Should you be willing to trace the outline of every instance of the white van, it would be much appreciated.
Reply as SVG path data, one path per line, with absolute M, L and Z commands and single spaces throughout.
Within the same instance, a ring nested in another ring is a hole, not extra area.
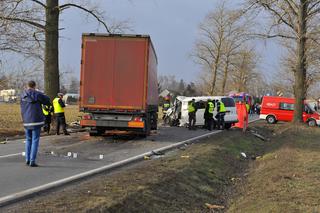
M 229 129 L 233 124 L 238 122 L 237 112 L 233 98 L 226 96 L 206 96 L 192 97 L 178 96 L 175 101 L 173 107 L 167 113 L 170 125 L 187 126 L 188 122 L 188 103 L 195 99 L 196 104 L 197 108 L 196 117 L 196 126 L 204 126 L 204 114 L 206 105 L 208 100 L 217 100 L 222 101 L 225 105 L 227 111 L 225 117 L 225 129 Z M 214 119 L 217 113 L 216 108 L 213 115 Z

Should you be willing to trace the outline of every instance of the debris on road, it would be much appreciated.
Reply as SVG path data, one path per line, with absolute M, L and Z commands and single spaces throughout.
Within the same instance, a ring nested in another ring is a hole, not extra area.
M 207 203 L 204 204 L 210 209 L 223 209 L 226 207 L 219 205 L 215 205 Z
M 153 151 L 152 150 L 152 154 L 155 155 L 164 155 L 166 153 L 159 151 L 157 152 Z
M 144 156 L 144 160 L 150 160 L 150 157 L 148 156 Z
M 100 154 L 99 156 L 99 160 L 100 158 L 102 160 L 104 157 L 104 155 Z
M 2 141 L 1 143 L 0 141 L 0 144 L 6 144 L 7 142 L 6 141 Z
M 181 158 L 190 158 L 190 156 L 188 155 L 182 155 Z
M 246 159 L 247 157 L 247 155 L 243 152 L 240 153 L 242 157 Z
M 254 135 L 256 137 L 264 141 L 268 141 L 270 140 L 266 138 L 260 134 L 253 130 L 250 130 L 250 133 Z

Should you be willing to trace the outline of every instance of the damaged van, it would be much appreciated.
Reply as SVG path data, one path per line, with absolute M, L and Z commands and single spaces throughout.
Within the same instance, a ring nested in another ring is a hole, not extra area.
M 233 98 L 226 96 L 204 96 L 192 97 L 178 96 L 175 100 L 174 104 L 167 112 L 167 114 L 163 121 L 171 126 L 188 126 L 188 105 L 194 98 L 195 100 L 197 110 L 196 115 L 196 126 L 204 126 L 204 114 L 206 105 L 208 100 L 218 100 L 223 102 L 225 106 L 227 111 L 225 117 L 225 129 L 229 129 L 232 125 L 238 122 L 237 112 Z M 217 113 L 216 107 L 213 114 L 214 120 Z

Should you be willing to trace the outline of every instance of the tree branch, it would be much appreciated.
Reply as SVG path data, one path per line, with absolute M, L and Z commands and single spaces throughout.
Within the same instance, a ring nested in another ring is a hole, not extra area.
M 283 15 L 282 15 L 268 4 L 269 3 L 265 3 L 258 1 L 259 3 L 260 4 L 265 8 L 275 15 L 279 18 L 279 21 L 283 22 L 285 24 L 294 30 L 295 30 L 295 27 L 287 21 L 285 20 Z
M 289 35 L 277 34 L 270 35 L 266 34 L 261 34 L 255 33 L 257 34 L 252 34 L 250 35 L 257 36 L 265 38 L 275 38 L 277 37 L 289 39 L 294 39 L 295 41 L 296 37 L 288 36 Z
M 92 15 L 97 21 L 103 25 L 108 33 L 111 33 L 110 29 L 108 27 L 105 22 L 94 13 L 94 11 L 87 9 L 79 5 L 71 3 L 67 3 L 69 4 L 66 4 L 59 6 L 59 10 L 63 10 L 68 8 L 69 7 L 74 7 L 84 11 Z
M 45 4 L 38 0 L 30 0 L 40 5 L 45 8 L 47 8 L 47 6 Z
M 16 21 L 19 22 L 31 25 L 44 30 L 45 28 L 45 26 L 36 22 L 31 21 L 29 20 L 17 18 L 13 18 L 9 17 L 0 16 L 0 20 Z
M 292 1 L 288 0 L 285 0 L 285 1 L 288 5 L 292 13 L 294 13 L 294 15 L 297 15 L 298 14 L 297 9 L 298 8 L 296 4 Z

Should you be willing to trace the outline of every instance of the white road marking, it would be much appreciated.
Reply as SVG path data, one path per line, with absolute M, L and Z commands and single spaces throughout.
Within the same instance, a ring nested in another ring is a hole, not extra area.
M 84 172 L 71 176 L 52 182 L 39 186 L 32 188 L 16 193 L 2 197 L 0 197 L 0 207 L 4 206 L 9 204 L 27 197 L 35 193 L 39 193 L 39 192 L 54 188 L 71 182 L 77 180 L 103 172 L 124 166 L 139 160 L 143 160 L 145 156 L 152 156 L 155 152 L 159 152 L 166 151 L 171 149 L 176 148 L 182 145 L 192 143 L 198 141 L 203 138 L 220 133 L 223 130 L 219 130 L 191 138 L 183 141 L 150 151 L 136 156 L 132 157 L 116 162 L 94 169 Z M 250 120 L 249 123 L 252 123 L 260 119 Z M 16 154 L 12 154 L 11 156 L 17 155 L 21 155 L 21 152 Z M 0 158 L 2 157 L 4 156 L 0 156 Z
M 23 155 L 20 153 L 16 153 L 14 154 L 4 155 L 0 156 L 0 158 L 4 158 L 16 156 Z

